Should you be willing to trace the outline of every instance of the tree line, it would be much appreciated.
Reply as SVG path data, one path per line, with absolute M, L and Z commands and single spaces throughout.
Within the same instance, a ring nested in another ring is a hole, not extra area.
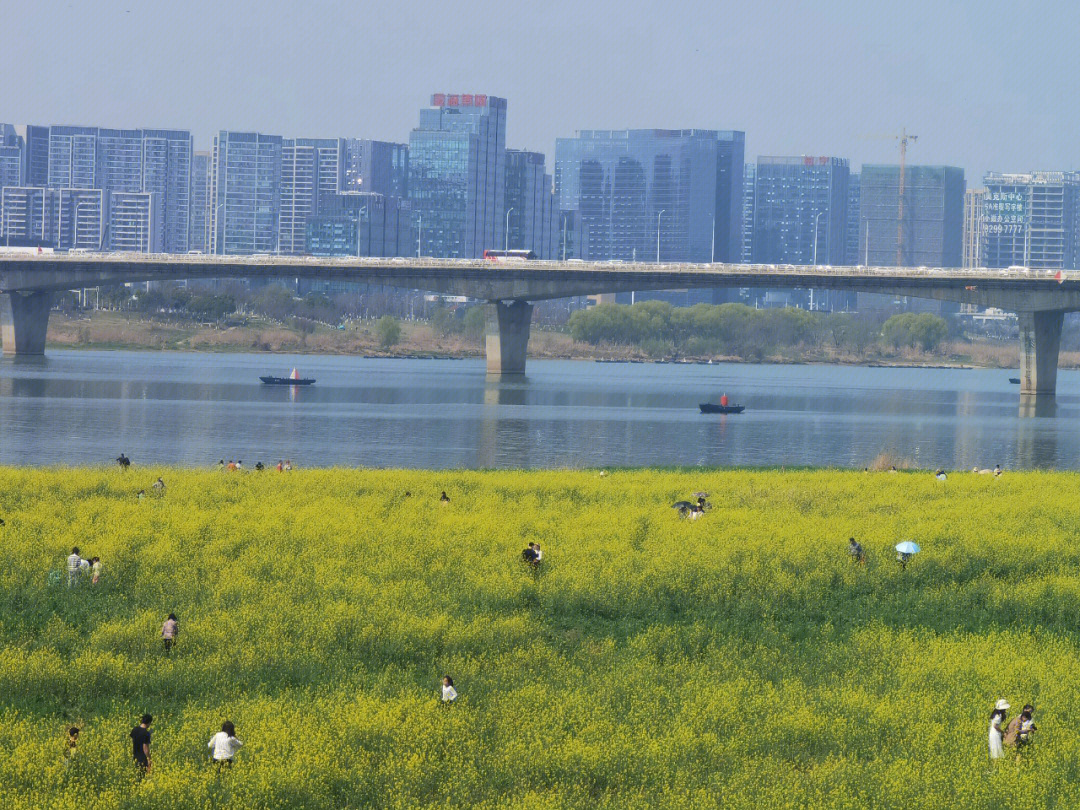
M 796 347 L 831 349 L 862 354 L 876 343 L 896 349 L 911 348 L 934 352 L 949 334 L 944 318 L 928 313 L 907 313 L 893 316 L 883 322 L 859 315 L 818 313 L 792 308 L 759 310 L 742 304 L 732 303 L 718 305 L 700 304 L 689 307 L 676 307 L 664 301 L 648 301 L 631 305 L 603 304 L 573 313 L 569 320 L 569 330 L 574 340 L 595 345 L 603 343 L 636 347 L 653 356 L 690 355 L 727 355 L 759 360 L 780 350 Z

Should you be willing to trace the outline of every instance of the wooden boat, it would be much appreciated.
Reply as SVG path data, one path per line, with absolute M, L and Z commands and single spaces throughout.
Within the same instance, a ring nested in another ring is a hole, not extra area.
M 699 408 L 702 414 L 712 414 L 716 413 L 725 414 L 736 414 L 741 413 L 745 410 L 745 406 L 739 405 L 723 405 L 711 403 L 699 403 Z
M 272 385 L 312 385 L 317 381 L 313 378 L 300 378 L 296 368 L 293 368 L 289 377 L 266 376 L 260 376 L 261 383 Z

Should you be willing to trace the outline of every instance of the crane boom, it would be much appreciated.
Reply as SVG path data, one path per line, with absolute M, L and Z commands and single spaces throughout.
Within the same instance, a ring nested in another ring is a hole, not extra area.
M 914 143 L 918 136 L 914 135 L 908 135 L 905 128 L 897 138 L 900 144 L 900 159 L 899 172 L 898 195 L 897 247 L 896 262 L 897 267 L 903 266 L 903 232 L 906 177 L 906 153 L 909 140 Z

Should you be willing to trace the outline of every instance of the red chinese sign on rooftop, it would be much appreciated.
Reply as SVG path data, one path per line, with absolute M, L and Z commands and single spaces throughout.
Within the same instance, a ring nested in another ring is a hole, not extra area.
M 488 107 L 488 96 L 483 94 L 451 94 L 437 93 L 432 95 L 432 106 L 439 107 Z

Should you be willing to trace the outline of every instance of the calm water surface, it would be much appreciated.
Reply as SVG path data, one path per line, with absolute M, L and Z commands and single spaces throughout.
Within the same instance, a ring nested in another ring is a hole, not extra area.
M 481 360 L 429 361 L 337 357 L 54 351 L 46 359 L 0 361 L 0 464 L 106 464 L 123 451 L 139 462 L 208 466 L 223 458 L 242 458 L 247 466 L 289 457 L 299 466 L 486 467 L 569 467 L 615 465 L 820 465 L 862 467 L 881 451 L 892 452 L 925 467 L 1079 468 L 1080 460 L 1080 372 L 1060 372 L 1056 404 L 1048 416 L 1022 417 L 1018 387 L 1007 383 L 1016 371 L 922 370 L 819 366 L 600 364 L 590 362 L 530 360 L 528 378 L 514 381 L 488 380 Z M 293 365 L 319 381 L 313 387 L 295 390 L 261 385 L 259 374 L 286 374 Z M 702 416 L 696 403 L 716 399 L 724 392 L 748 410 L 739 416 Z

